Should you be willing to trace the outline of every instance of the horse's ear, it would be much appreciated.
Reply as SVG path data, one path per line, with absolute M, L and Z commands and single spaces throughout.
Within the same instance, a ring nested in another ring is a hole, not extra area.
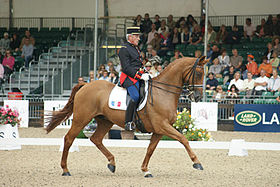
M 209 59 L 206 59 L 206 56 L 202 56 L 199 58 L 199 61 L 198 64 L 199 66 L 204 66 L 207 62 L 209 62 Z M 205 59 L 206 59 L 206 60 Z

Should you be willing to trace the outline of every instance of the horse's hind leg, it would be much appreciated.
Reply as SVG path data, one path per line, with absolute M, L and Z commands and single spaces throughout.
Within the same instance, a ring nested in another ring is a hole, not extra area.
M 96 118 L 95 118 L 97 122 L 97 128 L 95 132 L 91 137 L 90 139 L 96 146 L 105 156 L 108 160 L 109 161 L 108 166 L 109 170 L 114 173 L 115 171 L 115 161 L 114 157 L 111 152 L 109 152 L 107 148 L 103 145 L 102 141 L 107 132 L 110 130 L 113 125 L 113 123 L 105 119 L 103 119 L 98 117 Z
M 151 157 L 162 136 L 163 135 L 156 134 L 154 132 L 151 138 L 150 143 L 147 149 L 146 155 L 142 164 L 141 169 L 144 173 L 144 177 L 153 177 L 151 173 L 148 170 L 148 164 Z

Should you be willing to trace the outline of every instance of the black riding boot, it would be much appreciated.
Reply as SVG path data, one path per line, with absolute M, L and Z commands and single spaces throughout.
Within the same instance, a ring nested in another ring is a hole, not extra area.
M 130 131 L 136 130 L 135 129 L 135 125 L 133 121 L 133 118 L 134 112 L 136 109 L 136 104 L 132 99 L 128 102 L 130 103 L 128 104 L 125 116 L 125 130 Z

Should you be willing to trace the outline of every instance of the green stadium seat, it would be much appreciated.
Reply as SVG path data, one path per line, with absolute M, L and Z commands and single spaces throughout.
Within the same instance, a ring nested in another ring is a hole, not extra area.
M 276 97 L 280 96 L 280 92 L 275 92 L 274 95 Z
M 45 27 L 39 29 L 41 30 L 38 32 L 42 33 L 45 32 L 49 32 L 49 28 L 43 28 Z
M 261 99 L 254 99 L 254 102 L 252 103 L 257 104 L 265 104 L 265 100 Z
M 31 28 L 29 29 L 32 35 L 34 35 L 34 33 L 38 33 L 38 28 Z
M 278 104 L 277 100 L 275 99 L 266 99 L 265 102 L 265 104 Z

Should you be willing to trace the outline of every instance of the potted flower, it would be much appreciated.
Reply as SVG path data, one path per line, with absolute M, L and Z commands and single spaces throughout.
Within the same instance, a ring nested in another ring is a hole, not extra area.
M 4 107 L 0 108 L 0 138 L 18 138 L 18 130 L 17 128 L 20 124 L 21 119 L 19 117 L 19 113 L 15 110 L 11 109 L 7 104 L 6 107 Z

